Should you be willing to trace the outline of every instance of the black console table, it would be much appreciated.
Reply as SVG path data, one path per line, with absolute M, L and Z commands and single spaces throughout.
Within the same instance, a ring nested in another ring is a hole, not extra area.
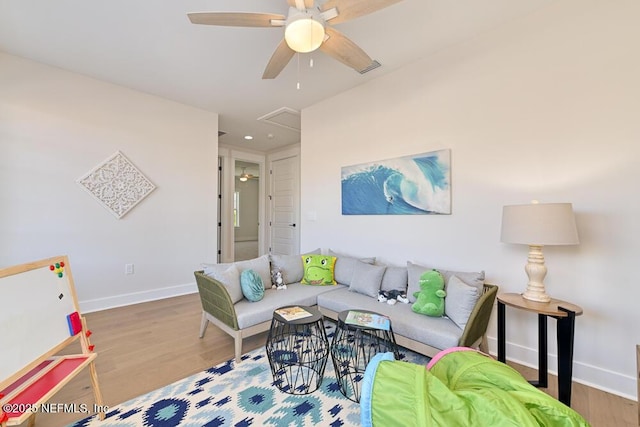
M 544 303 L 527 300 L 521 294 L 507 293 L 497 295 L 498 305 L 498 360 L 502 362 L 506 361 L 505 352 L 505 305 L 538 314 L 538 381 L 529 381 L 533 386 L 546 388 L 548 384 L 548 360 L 547 337 L 547 317 L 551 317 L 557 320 L 558 379 L 558 400 L 569 406 L 571 401 L 573 354 L 575 317 L 582 314 L 582 309 L 578 306 L 561 300 L 553 299 L 548 303 Z

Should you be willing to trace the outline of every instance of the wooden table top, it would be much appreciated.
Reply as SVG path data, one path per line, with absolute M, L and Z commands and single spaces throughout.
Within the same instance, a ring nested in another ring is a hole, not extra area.
M 497 299 L 502 303 L 509 306 L 537 313 L 557 317 L 567 317 L 567 313 L 558 308 L 561 307 L 574 312 L 577 317 L 583 313 L 582 308 L 574 304 L 564 301 L 552 298 L 550 302 L 545 303 L 533 301 L 523 298 L 522 294 L 512 293 L 497 294 Z

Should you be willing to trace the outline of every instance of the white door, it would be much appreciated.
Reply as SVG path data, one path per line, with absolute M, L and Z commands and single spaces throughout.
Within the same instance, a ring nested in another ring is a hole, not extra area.
M 270 209 L 271 213 L 270 228 L 270 250 L 271 254 L 289 255 L 298 254 L 300 250 L 299 213 L 299 156 L 294 156 L 272 161 L 271 166 L 271 178 Z

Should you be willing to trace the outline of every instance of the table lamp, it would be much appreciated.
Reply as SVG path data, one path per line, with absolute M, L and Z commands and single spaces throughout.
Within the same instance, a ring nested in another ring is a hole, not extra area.
M 529 245 L 528 261 L 525 268 L 529 280 L 526 291 L 521 295 L 526 299 L 538 302 L 548 302 L 552 299 L 546 294 L 543 280 L 547 273 L 542 248 L 546 245 L 574 245 L 579 243 L 573 210 L 571 203 L 534 203 L 522 205 L 511 205 L 503 207 L 501 234 L 501 242 Z

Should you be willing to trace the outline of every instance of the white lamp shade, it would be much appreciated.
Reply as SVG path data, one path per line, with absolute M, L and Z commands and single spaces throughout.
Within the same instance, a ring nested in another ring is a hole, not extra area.
M 325 34 L 324 27 L 321 23 L 309 17 L 304 16 L 289 23 L 285 30 L 285 39 L 288 46 L 293 50 L 297 52 L 304 53 L 310 52 L 316 50 L 323 42 Z
M 579 243 L 575 219 L 571 203 L 531 203 L 533 204 L 503 206 L 501 241 L 505 243 L 511 243 L 544 246 L 549 245 L 574 245 Z

